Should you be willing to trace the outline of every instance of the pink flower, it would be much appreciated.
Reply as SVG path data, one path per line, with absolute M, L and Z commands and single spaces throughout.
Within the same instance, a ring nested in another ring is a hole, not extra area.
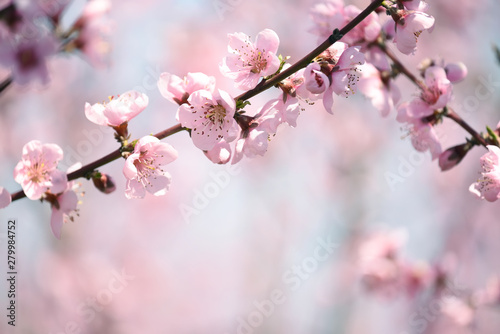
M 199 90 L 189 95 L 188 104 L 181 105 L 178 110 L 179 120 L 183 126 L 191 129 L 191 135 L 194 145 L 202 150 L 211 150 L 222 138 L 229 142 L 236 138 L 238 131 L 238 125 L 234 119 L 235 109 L 235 101 L 229 94 L 221 90 L 213 94 L 209 91 L 203 90 Z
M 480 179 L 469 187 L 469 191 L 482 199 L 485 199 L 490 202 L 496 201 L 500 196 L 500 148 L 492 145 L 487 146 L 489 152 L 483 155 L 480 159 L 482 170 Z
M 123 171 L 124 174 L 127 179 L 125 196 L 129 199 L 134 198 L 143 198 L 147 191 L 155 196 L 165 195 L 169 188 L 171 180 L 170 174 L 163 170 L 162 166 L 170 163 L 177 159 L 178 155 L 177 151 L 169 144 L 160 142 L 158 138 L 151 136 L 145 136 L 136 143 L 133 153 L 127 158 Z
M 16 166 L 14 172 L 14 177 L 16 182 L 20 183 L 26 195 L 29 199 L 36 200 L 41 198 L 42 194 L 50 190 L 54 194 L 62 191 L 66 188 L 67 178 L 66 173 L 56 169 L 58 163 L 63 157 L 63 153 L 60 147 L 54 144 L 42 144 L 36 140 L 32 140 L 23 147 L 23 153 L 21 161 Z
M 34 81 L 38 81 L 42 84 L 47 84 L 49 80 L 49 75 L 46 63 L 46 58 L 56 53 L 58 48 L 58 43 L 54 37 L 50 35 L 45 35 L 38 38 L 27 39 L 23 38 L 12 39 L 13 44 L 1 51 L 0 64 L 6 67 L 11 67 L 12 73 L 13 81 L 21 85 Z
M 253 89 L 258 83 L 260 78 L 274 74 L 279 69 L 280 61 L 276 54 L 279 44 L 279 39 L 277 35 L 273 30 L 265 29 L 258 34 L 254 43 L 250 42 L 250 37 L 242 33 L 228 34 L 229 42 L 228 51 L 233 54 L 225 57 L 219 67 L 222 74 L 225 76 L 235 80 L 235 86 L 240 89 L 247 90 Z
M 362 66 L 361 71 L 362 75 L 359 84 L 359 89 L 364 95 L 368 97 L 375 108 L 379 110 L 382 116 L 387 116 L 391 110 L 393 110 L 395 105 L 399 100 L 401 96 L 399 89 L 389 78 L 382 78 L 382 73 L 373 65 L 368 63 Z
M 62 192 L 57 193 L 47 192 L 44 196 L 44 200 L 50 203 L 52 209 L 51 222 L 51 231 L 57 239 L 61 239 L 61 232 L 63 224 L 69 220 L 74 222 L 74 214 L 78 215 L 77 205 L 79 204 L 78 197 L 75 191 L 79 188 L 80 185 L 74 181 L 70 181 L 65 184 L 65 187 Z M 68 174 L 81 168 L 82 164 L 78 162 L 68 168 L 67 172 Z
M 371 12 L 361 23 L 356 26 L 348 33 L 342 38 L 342 41 L 350 45 L 359 45 L 364 42 L 372 42 L 379 36 L 382 29 L 380 24 L 378 15 L 375 12 Z M 346 18 L 346 21 L 350 21 L 356 17 L 357 15 L 361 13 L 360 9 L 353 5 L 349 5 L 344 8 L 344 14 Z M 337 26 L 338 29 L 342 26 Z
M 253 158 L 258 155 L 263 156 L 267 150 L 268 144 L 268 132 L 256 129 L 252 129 L 245 137 L 241 136 L 236 143 L 235 152 L 233 157 L 232 164 L 236 164 L 245 156 L 249 158 Z
M 183 78 L 165 72 L 160 75 L 158 82 L 159 90 L 163 97 L 172 102 L 180 105 L 187 102 L 187 100 L 192 93 L 198 90 L 206 90 L 213 93 L 215 88 L 215 77 L 206 75 L 206 74 L 198 72 L 194 73 L 189 73 Z
M 136 116 L 146 108 L 148 104 L 148 98 L 146 95 L 136 91 L 129 91 L 115 97 L 110 97 L 110 101 L 106 103 L 98 103 L 91 105 L 88 103 L 85 104 L 85 112 L 86 116 L 90 121 L 99 125 L 107 125 L 113 127 L 117 127 L 124 123 L 129 121 Z
M 329 48 L 318 57 L 322 60 L 322 64 L 316 63 L 309 64 L 304 73 L 305 82 L 305 86 L 312 94 L 321 94 L 323 91 L 323 103 L 325 108 L 329 113 L 333 114 L 333 93 L 343 97 L 347 97 L 355 93 L 357 89 L 357 84 L 360 76 L 358 67 L 364 63 L 364 55 L 355 47 L 348 47 L 346 43 L 338 42 Z
M 56 199 L 52 202 L 52 211 L 50 224 L 52 233 L 57 239 L 61 239 L 61 232 L 63 224 L 68 220 L 73 220 L 73 216 L 70 215 L 77 210 L 78 198 L 76 193 L 71 189 L 71 185 L 69 185 L 68 189 L 63 192 L 63 193 L 56 195 Z
M 7 190 L 2 187 L 0 187 L 0 209 L 7 207 L 11 202 L 11 195 Z
M 475 316 L 475 310 L 467 303 L 461 299 L 454 296 L 450 296 L 445 299 L 442 304 L 441 308 L 443 313 L 445 314 L 455 321 L 458 325 L 462 326 L 466 326 L 470 325 L 473 321 Z
M 310 11 L 310 15 L 315 25 L 315 26 L 308 31 L 320 37 L 318 42 L 322 42 L 330 36 L 335 28 L 343 27 L 347 23 L 347 19 L 344 13 L 344 5 L 343 0 L 329 0 L 314 5 Z
M 81 16 L 74 25 L 75 29 L 80 30 L 77 39 L 72 43 L 85 54 L 92 65 L 98 67 L 102 67 L 107 66 L 109 61 L 108 57 L 111 50 L 111 47 L 108 41 L 109 36 L 113 28 L 112 22 L 108 19 L 107 15 L 111 8 L 111 2 L 108 0 L 95 0 L 88 1 Z
M 283 102 L 283 98 L 273 99 L 266 103 L 255 117 L 255 121 L 258 125 L 258 129 L 265 131 L 271 134 L 275 134 L 279 125 L 285 123 L 292 127 L 296 127 L 296 121 L 299 115 L 300 108 L 298 99 L 288 96 L 286 102 Z
M 433 160 L 438 158 L 442 152 L 442 148 L 437 135 L 432 124 L 426 121 L 425 118 L 414 117 L 409 103 L 405 102 L 398 107 L 398 114 L 396 120 L 401 123 L 407 123 L 409 127 L 409 132 L 412 144 L 417 151 L 422 152 L 429 150 Z
M 408 112 L 411 117 L 418 118 L 424 117 L 432 115 L 434 111 L 445 107 L 451 99 L 452 95 L 452 84 L 448 79 L 445 71 L 442 67 L 436 66 L 432 66 L 427 68 L 424 75 L 425 79 L 426 88 L 419 97 L 411 101 L 408 107 Z
M 412 54 L 416 51 L 418 38 L 423 31 L 426 30 L 432 31 L 435 22 L 435 18 L 419 10 L 399 10 L 397 13 L 397 19 L 395 27 L 395 34 L 394 41 L 399 51 L 405 54 Z M 413 1 L 412 3 L 420 3 L 420 1 Z M 419 9 L 425 8 L 419 5 Z

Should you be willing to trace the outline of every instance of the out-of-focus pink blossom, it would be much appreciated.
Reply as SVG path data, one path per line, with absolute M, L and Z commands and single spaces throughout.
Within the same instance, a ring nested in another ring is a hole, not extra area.
M 315 4 L 310 11 L 310 15 L 315 25 L 315 26 L 308 31 L 318 36 L 319 36 L 319 42 L 321 42 L 328 38 L 332 33 L 334 29 L 343 27 L 347 22 L 346 16 L 344 14 L 344 4 L 343 0 L 328 0 Z
M 343 36 L 342 41 L 352 46 L 359 45 L 365 42 L 372 42 L 379 36 L 382 29 L 380 24 L 378 15 L 374 12 L 372 12 L 359 24 L 353 28 L 350 32 Z M 361 13 L 361 9 L 353 5 L 349 5 L 344 8 L 344 14 L 348 22 L 355 18 L 355 17 Z
M 369 98 L 374 107 L 385 117 L 390 113 L 401 98 L 401 94 L 398 87 L 393 82 L 390 78 L 382 78 L 382 74 L 374 65 L 367 63 L 361 67 L 361 77 L 358 86 L 360 91 Z
M 11 202 L 11 195 L 7 190 L 2 187 L 0 187 L 0 209 L 7 207 Z
M 92 105 L 88 103 L 85 104 L 85 114 L 88 119 L 95 124 L 114 127 L 117 127 L 124 123 L 129 121 L 141 112 L 147 107 L 149 100 L 145 94 L 135 91 L 128 91 L 115 97 L 110 97 L 109 102 L 99 103 Z
M 432 31 L 435 22 L 435 18 L 421 11 L 417 10 L 398 10 L 397 15 L 397 19 L 395 27 L 395 34 L 394 41 L 399 51 L 405 54 L 412 54 L 416 51 L 418 38 L 424 30 Z
M 467 303 L 463 300 L 454 296 L 452 296 L 445 299 L 442 304 L 441 308 L 442 312 L 454 320 L 458 325 L 462 326 L 466 326 L 470 325 L 473 321 L 475 316 L 475 310 Z
M 1 10 L 8 6 L 12 4 L 13 0 L 0 0 L 0 10 Z
M 14 172 L 14 177 L 16 182 L 20 183 L 26 195 L 29 199 L 36 200 L 41 198 L 42 194 L 50 190 L 53 193 L 59 193 L 65 189 L 67 181 L 66 173 L 56 169 L 58 163 L 63 157 L 63 151 L 57 144 L 43 144 L 39 141 L 33 140 L 24 145 L 22 159 L 16 166 Z
M 215 87 L 215 77 L 207 75 L 201 72 L 189 73 L 183 79 L 177 76 L 166 72 L 161 74 L 157 84 L 161 94 L 168 100 L 179 105 L 186 103 L 190 95 L 197 90 L 206 90 L 213 94 Z
M 188 100 L 189 104 L 184 104 L 179 107 L 178 112 L 179 120 L 183 126 L 191 129 L 191 135 L 194 145 L 200 149 L 205 150 L 211 150 L 222 138 L 229 142 L 235 139 L 238 134 L 238 126 L 234 118 L 236 104 L 234 100 L 229 94 L 224 91 L 220 90 L 213 94 L 209 91 L 203 90 L 199 90 L 190 95 Z
M 79 34 L 77 38 L 72 44 L 78 49 L 82 51 L 93 66 L 100 67 L 107 66 L 109 61 L 108 57 L 111 51 L 111 47 L 108 41 L 110 35 L 113 28 L 112 22 L 107 17 L 111 7 L 111 2 L 108 0 L 93 0 L 88 1 L 81 16 L 74 25 L 74 28 L 78 30 Z
M 171 180 L 170 174 L 162 169 L 163 166 L 172 162 L 177 159 L 178 155 L 177 151 L 169 144 L 160 142 L 158 138 L 151 136 L 145 136 L 136 143 L 134 150 L 126 160 L 123 172 L 127 179 L 125 196 L 128 198 L 143 198 L 147 191 L 156 196 L 165 195 L 169 188 Z
M 474 293 L 473 298 L 474 305 L 479 306 L 498 306 L 500 303 L 500 278 L 497 276 L 492 276 L 488 281 L 485 288 Z
M 489 152 L 483 155 L 480 159 L 482 169 L 481 176 L 476 183 L 473 183 L 469 188 L 470 191 L 481 199 L 485 199 L 490 202 L 496 201 L 500 196 L 500 148 L 493 145 L 487 145 Z
M 11 69 L 12 73 L 13 81 L 21 85 L 37 81 L 43 85 L 49 83 L 49 75 L 46 63 L 46 58 L 56 53 L 58 49 L 58 41 L 52 36 L 47 34 L 37 38 L 28 39 L 22 38 L 11 39 L 13 43 L 1 51 L 0 64 Z
M 225 57 L 220 65 L 220 70 L 222 74 L 234 80 L 237 88 L 245 90 L 253 89 L 258 83 L 260 78 L 273 74 L 279 69 L 280 61 L 276 54 L 279 44 L 279 39 L 276 33 L 270 29 L 265 29 L 258 34 L 254 43 L 250 42 L 250 37 L 242 33 L 228 34 L 229 40 L 228 50 L 231 54 Z

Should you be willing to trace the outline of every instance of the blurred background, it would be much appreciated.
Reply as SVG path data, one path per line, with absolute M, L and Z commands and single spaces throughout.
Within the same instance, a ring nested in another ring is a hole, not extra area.
M 450 277 L 455 285 L 472 292 L 485 286 L 489 277 L 499 274 L 500 204 L 477 200 L 467 189 L 479 176 L 479 157 L 487 151 L 477 147 L 458 167 L 443 173 L 428 154 L 416 153 L 393 113 L 384 119 L 360 93 L 347 99 L 336 98 L 334 117 L 326 113 L 321 103 L 303 108 L 295 128 L 281 126 L 264 157 L 244 160 L 235 167 L 211 164 L 184 131 L 165 140 L 179 151 L 179 158 L 165 169 L 173 176 L 168 195 L 128 201 L 124 195 L 123 161 L 116 161 L 100 169 L 114 178 L 118 190 L 106 196 L 85 180 L 80 180 L 81 202 L 76 220 L 64 225 L 60 242 L 50 233 L 50 205 L 23 199 L 0 211 L 2 226 L 11 218 L 17 219 L 17 328 L 8 327 L 3 313 L 0 333 L 177 333 L 181 334 L 286 333 L 499 333 L 499 310 L 478 310 L 474 325 L 462 326 L 440 312 L 423 326 L 414 315 L 429 299 L 399 295 L 388 299 L 366 291 L 360 281 L 358 251 L 364 237 L 375 231 L 404 230 L 408 238 L 401 250 L 403 258 L 433 264 L 450 255 L 456 259 Z M 176 106 L 161 97 L 155 83 L 164 70 L 179 76 L 198 71 L 217 77 L 217 87 L 236 95 L 240 93 L 218 70 L 218 65 L 227 52 L 227 33 L 243 32 L 251 36 L 268 27 L 280 36 L 280 53 L 295 62 L 317 45 L 317 38 L 307 31 L 313 26 L 308 11 L 316 1 L 289 1 L 209 0 L 169 1 L 145 0 L 139 1 L 113 1 L 109 17 L 113 22 L 107 66 L 96 67 L 77 55 L 59 55 L 49 59 L 50 83 L 43 87 L 13 85 L 0 95 L 0 184 L 12 193 L 20 189 L 12 175 L 25 143 L 34 139 L 59 145 L 64 150 L 66 167 L 78 161 L 87 164 L 118 148 L 111 132 L 86 120 L 84 102 L 95 103 L 134 88 L 149 95 L 149 107 L 128 125 L 134 139 L 175 125 Z M 500 83 L 500 69 L 491 45 L 500 45 L 499 4 L 494 0 L 445 2 L 431 1 L 429 13 L 437 19 L 433 33 L 422 33 L 416 55 L 399 57 L 415 74 L 417 64 L 426 57 L 464 62 L 470 71 L 466 80 L 454 86 L 456 110 L 477 130 L 495 126 L 500 119 L 499 84 L 489 86 L 491 94 L 481 99 L 473 98 L 484 79 Z M 437 129 L 445 149 L 463 142 L 467 133 L 447 121 Z M 404 77 L 396 79 L 405 101 L 414 97 L 418 92 Z M 272 90 L 251 99 L 253 111 L 278 94 Z M 85 1 L 74 1 L 68 12 L 68 23 L 83 7 Z M 8 285 L 2 278 L 0 303 L 6 314 Z M 1 228 L 1 254 L 6 254 L 6 227 Z M 345 1 L 364 9 L 369 1 Z M 0 267 L 6 273 L 6 256 L 2 256 Z

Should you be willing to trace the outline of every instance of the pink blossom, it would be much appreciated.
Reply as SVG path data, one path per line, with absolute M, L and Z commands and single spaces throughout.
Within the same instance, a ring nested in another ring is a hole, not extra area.
M 146 95 L 136 91 L 128 91 L 115 97 L 110 97 L 108 102 L 98 103 L 91 105 L 88 103 L 85 104 L 85 112 L 86 116 L 90 121 L 99 125 L 107 125 L 113 127 L 117 127 L 124 123 L 129 121 L 136 116 L 146 108 L 149 101 Z
M 448 316 L 455 321 L 458 325 L 463 326 L 467 326 L 471 324 L 474 319 L 475 315 L 475 310 L 467 303 L 465 301 L 454 296 L 450 296 L 445 299 L 442 304 L 441 308 L 442 312 Z
M 178 155 L 177 151 L 169 144 L 160 142 L 158 138 L 151 136 L 145 136 L 137 142 L 132 153 L 126 160 L 123 172 L 127 180 L 125 196 L 129 199 L 134 198 L 143 198 L 147 191 L 155 196 L 165 195 L 169 188 L 171 180 L 170 174 L 163 170 L 162 166 L 170 163 L 177 159 Z
M 379 36 L 382 29 L 380 24 L 378 15 L 374 12 L 371 12 L 365 19 L 342 38 L 342 41 L 350 45 L 359 45 L 364 42 L 372 42 Z M 357 16 L 362 10 L 353 5 L 349 5 L 344 8 L 344 15 L 349 22 Z M 340 26 L 336 27 L 340 29 Z
M 483 155 L 480 159 L 482 170 L 480 179 L 469 187 L 469 191 L 482 199 L 485 199 L 490 202 L 496 201 L 500 196 L 500 148 L 492 145 L 487 146 L 489 152 Z
M 438 158 L 442 152 L 442 148 L 438 137 L 432 125 L 423 118 L 414 117 L 409 103 L 405 102 L 398 107 L 398 114 L 396 120 L 401 123 L 407 123 L 412 144 L 415 149 L 420 152 L 430 151 L 433 160 Z
M 23 146 L 23 153 L 21 161 L 16 166 L 14 172 L 14 177 L 16 182 L 20 183 L 26 195 L 29 199 L 36 200 L 41 198 L 42 194 L 50 190 L 54 194 L 62 191 L 66 188 L 67 178 L 66 173 L 56 169 L 58 163 L 63 157 L 63 153 L 60 147 L 55 144 L 42 144 L 38 140 L 33 140 Z
M 235 152 L 233 157 L 232 164 L 236 164 L 245 156 L 249 158 L 253 158 L 258 155 L 263 156 L 267 150 L 268 144 L 268 140 L 269 134 L 265 131 L 253 129 L 245 136 L 240 137 L 236 143 Z
M 7 190 L 2 187 L 0 187 L 0 209 L 7 207 L 11 202 L 11 195 Z
M 51 230 L 53 234 L 57 239 L 61 238 L 62 225 L 69 220 L 71 221 L 75 220 L 73 214 L 78 215 L 78 211 L 77 206 L 79 202 L 76 192 L 80 185 L 74 181 L 66 182 L 66 187 L 61 193 L 47 193 L 45 199 L 47 201 L 51 203 L 52 212 L 51 217 Z M 81 168 L 83 164 L 77 163 L 68 168 L 67 172 L 68 174 Z
M 250 42 L 250 37 L 242 33 L 228 34 L 229 42 L 228 51 L 232 54 L 225 57 L 219 67 L 222 74 L 225 76 L 235 80 L 235 86 L 240 89 L 246 90 L 253 89 L 258 83 L 260 78 L 274 74 L 279 69 L 280 61 L 276 54 L 279 44 L 279 39 L 277 35 L 273 30 L 265 29 L 258 34 L 254 43 Z
M 111 46 L 108 40 L 113 28 L 112 22 L 107 17 L 111 7 L 111 2 L 108 0 L 95 0 L 88 1 L 81 16 L 74 25 L 75 29 L 79 30 L 79 34 L 77 38 L 73 43 L 75 47 L 82 51 L 93 66 L 100 67 L 107 66 L 109 61 L 108 57 L 111 50 Z
M 430 66 L 425 71 L 425 82 L 426 88 L 419 97 L 411 101 L 408 107 L 408 112 L 411 117 L 418 118 L 424 117 L 432 115 L 434 111 L 445 107 L 451 99 L 452 95 L 452 84 L 448 79 L 445 71 L 442 67 L 436 66 Z
M 328 0 L 314 5 L 310 11 L 310 15 L 315 25 L 315 26 L 308 31 L 320 37 L 318 42 L 322 42 L 330 36 L 335 28 L 343 27 L 347 23 L 347 19 L 344 13 L 344 4 L 343 0 Z
M 77 210 L 78 198 L 77 194 L 71 189 L 67 189 L 67 190 L 57 196 L 56 199 L 57 204 L 52 204 L 52 211 L 50 224 L 53 235 L 58 239 L 62 238 L 61 237 L 62 226 L 67 219 L 73 220 L 72 213 Z
M 159 90 L 163 97 L 172 102 L 180 105 L 187 102 L 189 95 L 198 90 L 206 90 L 213 94 L 215 87 L 215 77 L 206 75 L 206 74 L 199 72 L 193 73 L 189 73 L 183 78 L 178 77 L 178 76 L 165 72 L 160 75 L 158 82 Z
M 435 18 L 419 10 L 399 10 L 397 13 L 397 19 L 395 27 L 395 34 L 394 41 L 399 51 L 405 54 L 412 54 L 416 52 L 418 38 L 423 31 L 426 30 L 432 31 L 435 22 Z M 423 7 L 419 6 L 421 10 Z
M 24 38 L 12 39 L 13 44 L 10 45 L 1 52 L 0 65 L 11 68 L 12 72 L 13 81 L 21 85 L 25 85 L 31 82 L 37 81 L 42 84 L 47 84 L 49 80 L 49 75 L 46 63 L 46 58 L 56 53 L 58 48 L 58 42 L 52 35 L 45 35 L 38 38 L 26 39 Z
M 200 149 L 205 150 L 211 150 L 222 138 L 229 142 L 236 138 L 238 131 L 238 125 L 234 119 L 235 109 L 235 101 L 229 94 L 221 90 L 213 94 L 209 91 L 203 90 L 199 90 L 189 95 L 188 104 L 181 105 L 178 110 L 179 120 L 183 126 L 191 129 L 191 135 L 194 145 Z
M 382 78 L 382 72 L 372 65 L 367 63 L 361 67 L 361 71 L 362 75 L 359 84 L 359 89 L 364 95 L 368 97 L 375 108 L 378 109 L 382 116 L 386 116 L 393 110 L 395 105 L 400 99 L 401 95 L 398 87 L 388 78 Z
M 364 55 L 355 47 L 348 47 L 346 43 L 337 42 L 319 56 L 322 61 L 321 67 L 316 63 L 309 64 L 304 73 L 305 81 L 305 87 L 314 94 L 319 94 L 323 91 L 323 103 L 325 108 L 328 112 L 333 114 L 333 93 L 343 97 L 347 97 L 355 93 L 357 89 L 357 84 L 360 76 L 358 67 L 364 63 Z
M 207 151 L 204 151 L 205 156 L 214 163 L 219 164 L 224 164 L 228 163 L 231 158 L 231 148 L 228 142 L 227 142 L 223 139 L 221 139 L 213 148 Z
M 265 131 L 270 134 L 275 134 L 279 125 L 286 122 L 289 126 L 296 127 L 296 121 L 299 114 L 300 108 L 298 99 L 288 96 L 286 102 L 283 102 L 283 98 L 274 99 L 270 100 L 263 106 L 255 117 L 255 121 L 254 122 L 258 124 L 258 129 Z

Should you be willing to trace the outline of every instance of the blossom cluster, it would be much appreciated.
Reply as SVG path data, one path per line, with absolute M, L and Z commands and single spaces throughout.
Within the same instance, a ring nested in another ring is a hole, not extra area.
M 22 85 L 30 83 L 38 83 L 44 85 L 49 82 L 49 74 L 47 62 L 50 57 L 60 52 L 80 51 L 93 64 L 97 66 L 105 64 L 109 49 L 109 45 L 106 41 L 112 26 L 106 16 L 110 8 L 110 0 L 92 0 L 88 2 L 80 16 L 69 29 L 62 29 L 61 20 L 70 2 L 69 0 L 46 0 L 26 1 L 8 0 L 0 3 L 0 66 L 11 70 L 10 81 Z
M 402 255 L 406 241 L 407 231 L 402 229 L 397 230 L 379 231 L 371 234 L 362 239 L 358 248 L 358 270 L 359 280 L 365 291 L 376 296 L 391 299 L 403 296 L 414 298 L 431 293 L 433 300 L 437 302 L 440 312 L 448 317 L 458 325 L 464 327 L 473 325 L 478 310 L 490 307 L 498 307 L 500 303 L 500 278 L 492 275 L 485 287 L 470 292 L 451 280 L 458 266 L 456 258 L 453 254 L 446 254 L 438 263 L 430 264 L 425 261 L 411 261 Z
M 163 97 L 178 106 L 176 116 L 180 129 L 189 131 L 193 144 L 216 164 L 239 163 L 244 157 L 251 158 L 264 155 L 271 140 L 283 123 L 294 128 L 303 105 L 321 102 L 327 112 L 333 114 L 335 97 L 348 98 L 359 90 L 385 118 L 396 110 L 396 121 L 403 124 L 414 148 L 421 152 L 429 151 L 433 160 L 437 159 L 442 170 L 447 170 L 455 166 L 474 145 L 488 146 L 489 153 L 482 157 L 482 176 L 469 190 L 487 201 L 495 201 L 500 193 L 498 129 L 489 131 L 488 135 L 474 136 L 465 143 L 444 151 L 435 130 L 445 117 L 456 117 L 451 107 L 454 84 L 466 78 L 467 68 L 461 63 L 447 63 L 443 60 L 426 60 L 420 64 L 418 78 L 405 68 L 392 50 L 393 46 L 403 55 L 412 55 L 417 50 L 418 40 L 424 31 L 432 32 L 436 20 L 427 13 L 429 5 L 421 0 L 397 0 L 382 2 L 383 9 L 370 14 L 350 31 L 306 63 L 299 66 L 286 62 L 289 58 L 278 54 L 280 39 L 274 30 L 264 29 L 253 38 L 241 32 L 228 34 L 228 54 L 219 64 L 220 74 L 232 80 L 236 88 L 246 92 L 258 90 L 279 76 L 283 71 L 296 70 L 287 77 L 281 77 L 272 85 L 279 90 L 275 97 L 255 109 L 243 94 L 235 97 L 217 86 L 215 78 L 200 72 L 187 73 L 183 78 L 167 72 L 161 74 L 157 82 L 158 88 Z M 43 34 L 34 39 L 17 38 L 26 31 L 27 17 L 37 10 L 44 10 L 47 1 L 24 6 L 10 0 L 1 10 L 3 14 L 0 24 L 0 42 L 6 44 L 0 59 L 12 68 L 13 80 L 23 84 L 37 78 L 44 83 L 47 79 L 45 58 L 59 51 L 79 50 L 87 54 L 90 59 L 98 63 L 104 49 L 100 32 L 108 30 L 100 22 L 110 5 L 107 0 L 91 0 L 86 6 L 81 16 L 67 33 L 62 35 L 56 29 L 66 5 L 57 3 L 55 11 L 45 12 L 49 29 L 40 30 Z M 137 91 L 128 91 L 101 103 L 85 104 L 84 111 L 87 118 L 96 125 L 112 127 L 120 147 L 121 157 L 125 158 L 123 173 L 127 181 L 125 192 L 127 198 L 142 198 L 148 193 L 157 196 L 167 194 L 172 178 L 163 167 L 177 159 L 178 153 L 172 146 L 151 135 L 133 141 L 128 131 L 128 123 L 148 106 L 149 97 Z M 74 191 L 75 185 L 67 173 L 56 168 L 64 153 L 57 145 L 31 141 L 24 147 L 22 159 L 16 167 L 14 176 L 29 199 L 48 201 L 54 210 L 52 229 L 57 238 L 61 236 L 62 220 L 76 210 L 77 197 Z M 314 25 L 311 31 L 321 41 L 330 39 L 333 30 L 345 25 L 363 12 L 353 5 L 344 5 L 342 0 L 321 1 L 310 10 Z M 110 177 L 93 169 L 78 175 L 92 179 L 97 188 L 107 194 L 116 189 Z M 395 79 L 404 74 L 418 87 L 419 93 L 408 101 L 404 101 Z M 10 203 L 11 196 L 1 187 L 0 204 L 4 207 Z M 370 276 L 375 286 L 381 280 L 377 273 Z

